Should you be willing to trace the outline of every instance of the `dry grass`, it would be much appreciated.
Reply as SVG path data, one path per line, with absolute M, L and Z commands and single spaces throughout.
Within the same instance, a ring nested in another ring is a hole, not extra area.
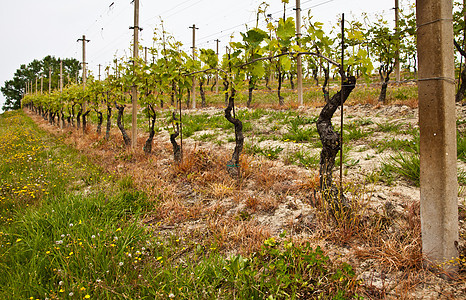
M 183 163 L 174 165 L 172 149 L 167 136 L 155 136 L 153 154 L 147 155 L 140 149 L 134 151 L 123 146 L 120 132 L 114 128 L 108 141 L 97 135 L 92 128 L 85 137 L 73 129 L 60 130 L 47 124 L 40 118 L 32 116 L 41 127 L 62 137 L 67 143 L 80 150 L 111 174 L 121 177 L 130 177 L 134 188 L 145 191 L 153 204 L 153 208 L 145 218 L 146 223 L 157 224 L 153 230 L 170 230 L 183 237 L 189 237 L 208 247 L 213 247 L 227 254 L 237 253 L 248 254 L 259 250 L 264 240 L 275 234 L 270 228 L 256 221 L 259 216 L 273 216 L 279 206 L 286 201 L 286 196 L 290 195 L 300 199 L 312 209 L 312 216 L 305 215 L 296 217 L 291 209 L 289 218 L 281 224 L 282 228 L 299 236 L 302 241 L 312 240 L 328 249 L 348 249 L 347 258 L 355 267 L 367 260 L 374 261 L 372 267 L 380 273 L 399 276 L 396 288 L 389 290 L 372 287 L 369 281 L 365 283 L 365 294 L 368 298 L 377 299 L 390 298 L 394 295 L 406 295 L 407 300 L 422 280 L 421 275 L 431 276 L 422 266 L 419 208 L 419 203 L 415 201 L 405 202 L 403 214 L 392 215 L 372 209 L 368 202 L 372 196 L 357 183 L 347 185 L 345 193 L 351 201 L 349 209 L 334 213 L 318 192 L 319 178 L 317 170 L 304 178 L 296 172 L 277 163 L 258 157 L 242 155 L 240 161 L 241 179 L 237 181 L 228 176 L 225 165 L 231 155 L 229 151 L 217 147 L 203 148 L 184 144 Z M 143 145 L 146 137 L 140 136 L 138 140 L 139 145 Z M 374 99 L 368 98 L 362 102 L 369 103 Z M 283 109 L 296 104 L 287 103 Z M 413 106 L 417 105 L 417 101 L 412 101 Z

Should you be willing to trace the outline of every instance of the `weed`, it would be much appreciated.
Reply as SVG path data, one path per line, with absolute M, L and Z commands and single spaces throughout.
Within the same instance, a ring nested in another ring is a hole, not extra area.
M 365 130 L 361 128 L 357 127 L 358 128 L 349 128 L 349 129 L 344 131 L 344 135 L 343 137 L 345 141 L 348 141 L 357 140 L 368 136 L 373 132 L 369 130 Z
M 316 154 L 312 155 L 308 152 L 301 149 L 299 150 L 294 152 L 290 152 L 285 159 L 286 162 L 290 164 L 298 164 L 296 165 L 302 166 L 306 168 L 313 168 L 318 166 L 320 161 L 320 154 Z
M 387 133 L 388 132 L 398 133 L 401 127 L 401 124 L 392 122 L 389 122 L 385 123 L 377 123 L 377 131 L 383 132 Z
M 415 186 L 419 186 L 420 164 L 419 155 L 414 153 L 407 153 L 397 152 L 397 154 L 392 156 L 386 161 L 382 162 L 382 174 L 387 176 L 387 181 L 391 182 L 393 179 L 393 174 L 397 174 L 402 176 L 406 179 L 413 183 Z
M 273 147 L 262 148 L 254 144 L 254 145 L 249 144 L 245 144 L 245 152 L 251 154 L 256 154 L 264 156 L 268 158 L 269 159 L 273 160 L 277 159 L 279 155 L 283 150 L 283 148 L 279 146 Z
M 457 134 L 457 155 L 458 159 L 462 160 L 462 161 L 466 162 L 466 134 L 459 132 Z

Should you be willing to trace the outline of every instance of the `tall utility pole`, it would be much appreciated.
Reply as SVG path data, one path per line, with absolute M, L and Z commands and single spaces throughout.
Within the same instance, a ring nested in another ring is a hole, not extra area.
M 82 74 L 83 90 L 85 90 L 87 78 L 86 65 L 86 52 L 85 48 L 86 42 L 88 42 L 91 40 L 86 40 L 85 35 L 83 35 L 82 39 L 78 39 L 77 41 L 82 41 L 82 67 L 83 69 Z M 86 101 L 83 101 L 82 108 L 83 113 L 83 117 L 84 119 L 84 114 L 86 111 Z M 83 128 L 83 134 L 85 134 L 86 129 L 84 125 Z
M 302 59 L 301 55 L 297 55 L 297 74 L 298 96 L 298 102 L 301 107 L 303 105 L 303 101 L 302 70 Z M 296 0 L 296 34 L 298 41 L 298 47 L 300 44 L 299 40 L 301 36 L 301 13 L 300 0 Z
M 41 92 L 39 93 L 43 94 L 43 76 L 42 74 L 40 78 L 41 80 Z
M 397 38 L 397 43 L 395 55 L 395 77 L 397 82 L 401 81 L 400 80 L 400 55 L 399 50 L 401 41 L 399 39 L 399 0 L 395 0 L 395 30 Z
M 60 58 L 60 92 L 63 92 L 63 62 Z
M 148 48 L 146 47 L 144 47 L 145 53 L 145 59 L 144 59 L 146 66 L 147 64 L 147 56 L 148 50 L 147 52 Z
M 38 88 L 38 79 L 36 76 L 35 81 L 35 94 L 37 94 Z
M 219 74 L 217 69 L 216 74 L 216 84 L 215 93 L 218 94 L 219 78 Z M 216 53 L 218 59 L 219 53 L 219 41 L 220 43 L 219 39 L 214 40 L 216 41 Z
M 138 41 L 138 36 L 140 28 L 139 27 L 139 0 L 134 0 L 134 26 L 129 28 L 134 30 L 133 33 L 134 37 L 133 46 L 133 72 L 135 72 L 137 59 L 138 59 L 138 48 L 139 50 Z M 131 144 L 133 151 L 137 145 L 137 88 L 135 84 L 132 87 L 132 140 L 131 138 L 132 144 Z
M 49 78 L 48 76 L 49 82 L 49 94 L 51 93 L 51 89 L 52 77 L 52 70 L 50 66 L 49 71 Z
M 452 0 L 416 0 L 418 68 L 418 86 L 420 141 L 420 207 L 422 242 L 422 251 L 427 259 L 426 264 L 430 266 L 441 267 L 448 273 L 455 273 L 458 267 L 458 263 L 447 263 L 451 260 L 459 257 L 457 245 L 459 239 L 458 222 L 458 200 L 456 126 L 455 97 L 454 50 L 453 46 Z
M 86 40 L 85 35 L 83 35 L 82 39 L 78 39 L 77 42 L 82 41 L 82 67 L 83 69 L 82 74 L 83 88 L 85 88 L 86 84 L 86 78 L 87 74 L 86 69 L 86 51 L 85 46 L 87 41 L 88 42 L 91 40 Z
M 193 32 L 192 40 L 193 42 L 192 50 L 193 50 L 192 56 L 194 61 L 196 58 L 195 38 L 195 30 L 198 29 L 200 29 L 195 26 L 195 24 L 192 24 L 194 25 L 188 28 L 192 28 Z M 195 110 L 196 106 L 196 100 L 195 93 L 196 81 L 194 76 L 193 77 L 192 90 L 191 92 L 192 102 L 192 106 Z

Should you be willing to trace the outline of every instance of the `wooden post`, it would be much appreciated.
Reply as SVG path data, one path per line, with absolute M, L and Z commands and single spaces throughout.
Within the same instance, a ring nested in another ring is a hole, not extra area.
M 458 258 L 457 244 L 459 239 L 458 222 L 456 131 L 455 100 L 454 56 L 453 47 L 452 0 L 416 0 L 417 37 L 419 64 L 418 86 L 419 108 L 420 143 L 420 205 L 422 240 L 422 250 L 427 259 L 426 264 L 430 266 L 438 266 L 450 273 L 454 273 L 457 269 L 457 264 L 448 262 L 453 259 Z

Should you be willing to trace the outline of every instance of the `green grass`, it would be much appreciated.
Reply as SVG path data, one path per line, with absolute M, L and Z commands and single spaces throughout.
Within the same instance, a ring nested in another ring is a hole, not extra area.
M 288 154 L 285 160 L 286 162 L 290 164 L 294 164 L 307 168 L 314 168 L 318 166 L 319 166 L 320 160 L 320 153 L 319 153 L 312 155 L 308 152 L 303 150 L 297 150 L 299 151 L 292 152 Z
M 279 155 L 283 150 L 283 148 L 279 146 L 262 148 L 254 144 L 251 144 L 247 143 L 244 145 L 245 151 L 246 153 L 251 154 L 255 154 L 264 156 L 269 159 L 273 160 L 278 159 Z
M 158 204 L 149 200 L 144 192 L 136 190 L 130 177 L 113 178 L 75 150 L 63 144 L 60 139 L 48 136 L 19 111 L 0 115 L 0 209 L 0 267 L 2 271 L 0 299 L 170 299 L 288 299 L 300 296 L 327 299 L 344 299 L 353 297 L 357 286 L 355 273 L 349 265 L 331 261 L 320 248 L 312 248 L 309 244 L 297 246 L 283 236 L 277 241 L 273 238 L 264 241 L 262 249 L 250 257 L 236 255 L 226 258 L 214 245 L 169 234 L 162 234 L 142 225 L 141 218 Z
M 378 131 L 387 133 L 388 132 L 398 133 L 401 127 L 401 124 L 397 123 L 392 123 L 389 122 L 385 123 L 377 123 L 377 128 L 376 130 Z
M 464 162 L 466 162 L 466 134 L 461 132 L 458 132 L 457 135 L 457 157 Z

